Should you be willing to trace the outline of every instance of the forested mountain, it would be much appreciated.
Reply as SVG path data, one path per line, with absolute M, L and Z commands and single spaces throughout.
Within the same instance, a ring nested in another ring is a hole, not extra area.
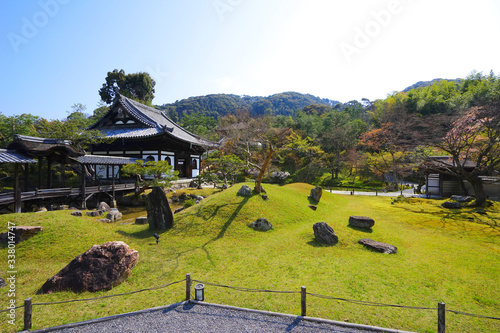
M 460 83 L 462 79 L 446 79 L 438 78 L 428 81 L 420 81 L 410 86 L 401 91 L 404 92 L 409 92 L 409 91 L 414 89 L 426 87 L 431 86 L 436 83 L 440 81 L 444 81 L 451 82 Z
M 180 121 L 185 115 L 200 114 L 211 117 L 216 118 L 230 114 L 234 114 L 239 110 L 248 110 L 253 116 L 268 115 L 277 115 L 294 116 L 296 111 L 312 104 L 324 105 L 332 107 L 340 102 L 337 101 L 318 97 L 308 94 L 303 94 L 295 92 L 285 92 L 264 97 L 255 96 L 224 94 L 214 94 L 203 96 L 192 97 L 178 101 L 174 103 L 166 104 L 155 107 L 158 109 L 166 110 L 167 114 L 175 121 Z

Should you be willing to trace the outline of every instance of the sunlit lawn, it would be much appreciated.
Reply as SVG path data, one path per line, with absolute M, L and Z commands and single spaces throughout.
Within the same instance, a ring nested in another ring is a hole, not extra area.
M 45 229 L 38 235 L 16 246 L 17 277 L 16 296 L 19 306 L 27 296 L 37 303 L 115 294 L 156 286 L 183 279 L 190 272 L 193 279 L 248 288 L 300 291 L 300 286 L 306 286 L 308 292 L 350 299 L 392 304 L 435 308 L 440 301 L 445 302 L 448 309 L 489 316 L 500 317 L 500 292 L 498 286 L 500 270 L 500 203 L 486 208 L 486 215 L 469 208 L 455 211 L 440 208 L 442 201 L 417 199 L 391 204 L 391 197 L 341 196 L 324 192 L 316 212 L 308 208 L 310 184 L 291 184 L 284 187 L 265 185 L 269 200 L 265 201 L 259 196 L 244 198 L 236 195 L 239 185 L 205 199 L 199 204 L 175 215 L 175 228 L 160 233 L 160 244 L 156 245 L 148 226 L 131 224 L 132 220 L 106 224 L 98 222 L 96 218 L 70 216 L 68 211 L 1 215 L 0 224 L 5 232 L 8 220 L 20 225 L 41 225 Z M 140 253 L 139 262 L 128 280 L 110 291 L 78 294 L 65 292 L 48 295 L 35 295 L 41 285 L 78 255 L 91 247 L 112 240 L 121 240 Z M 34 306 L 33 323 L 35 329 L 133 311 L 182 301 L 186 295 L 182 283 L 167 288 L 114 298 L 58 305 Z M 435 332 L 437 327 L 437 311 L 364 306 L 346 302 L 327 300 L 308 296 L 308 316 L 421 332 Z M 206 285 L 206 301 L 216 303 L 300 315 L 300 294 L 248 293 Z M 476 318 L 447 313 L 447 329 L 451 332 L 495 332 L 500 330 L 500 321 Z M 336 246 L 323 247 L 314 240 L 312 224 L 323 221 L 331 225 L 340 239 Z M 397 255 L 386 255 L 369 251 L 356 242 L 362 238 L 370 238 L 398 246 Z M 373 232 L 365 232 L 347 227 L 349 215 L 366 215 L 376 220 Z M 247 225 L 261 216 L 273 223 L 274 230 L 266 232 L 253 231 Z M 13 327 L 1 320 L 0 331 L 22 330 L 22 309 L 18 309 L 17 325 Z M 6 275 L 6 259 L 0 261 L 0 276 Z M 8 297 L 6 288 L 1 288 L 1 293 L 6 308 Z M 7 248 L 0 249 L 2 259 L 7 257 Z

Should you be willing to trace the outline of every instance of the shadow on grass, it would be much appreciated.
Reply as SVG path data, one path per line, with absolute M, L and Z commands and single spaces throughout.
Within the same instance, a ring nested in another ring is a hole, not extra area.
M 366 233 L 373 233 L 373 230 L 370 228 L 364 228 L 348 225 L 347 226 L 348 228 L 358 231 Z
M 307 198 L 310 205 L 315 205 L 315 206 L 319 204 L 319 201 L 317 201 L 313 199 L 309 196 L 307 197 L 309 198 Z
M 211 262 L 210 255 L 210 254 L 206 248 L 207 245 L 220 239 L 224 236 L 227 230 L 238 215 L 243 207 L 249 200 L 252 197 L 244 197 L 244 199 L 240 202 L 238 206 L 231 215 L 225 223 L 216 237 L 210 240 L 203 245 L 201 247 L 202 250 L 206 252 L 207 256 Z
M 321 243 L 314 239 L 310 240 L 312 241 L 307 242 L 307 244 L 313 247 L 329 247 L 337 245 L 337 243 L 335 244 L 329 245 Z
M 126 237 L 130 237 L 140 239 L 146 239 L 150 238 L 156 242 L 156 240 L 153 235 L 156 233 L 160 236 L 165 233 L 169 231 L 171 229 L 162 230 L 164 229 L 149 229 L 149 226 L 148 228 L 143 230 L 131 233 L 120 230 L 116 231 L 119 234 Z

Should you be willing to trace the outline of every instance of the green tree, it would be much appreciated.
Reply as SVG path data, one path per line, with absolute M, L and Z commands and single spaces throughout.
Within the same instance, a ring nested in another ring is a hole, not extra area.
M 216 151 L 207 159 L 204 162 L 208 169 L 207 173 L 210 175 L 215 174 L 220 175 L 226 187 L 228 186 L 228 178 L 230 178 L 233 185 L 235 182 L 235 178 L 238 174 L 242 172 L 245 164 L 239 157 L 233 154 L 223 155 L 220 151 Z
M 37 116 L 34 116 L 30 114 L 25 114 L 10 116 L 6 116 L 0 113 L 0 148 L 5 148 L 13 139 L 14 134 L 26 135 L 31 136 L 38 136 L 37 127 L 41 119 Z
M 122 68 L 119 72 L 116 68 L 113 72 L 108 72 L 104 83 L 99 91 L 99 95 L 103 101 L 109 104 L 113 103 L 117 96 L 117 94 L 121 94 L 125 96 L 139 101 L 146 104 L 150 105 L 154 97 L 155 89 L 154 89 L 156 82 L 152 79 L 148 73 L 142 72 L 130 74 L 126 74 Z
M 149 187 L 157 186 L 166 187 L 170 186 L 171 182 L 178 179 L 178 171 L 173 171 L 173 166 L 168 163 L 168 161 L 147 161 L 145 164 L 143 160 L 137 160 L 135 163 L 126 165 L 122 168 L 123 175 L 134 176 L 138 176 L 139 179 L 144 186 L 143 190 Z

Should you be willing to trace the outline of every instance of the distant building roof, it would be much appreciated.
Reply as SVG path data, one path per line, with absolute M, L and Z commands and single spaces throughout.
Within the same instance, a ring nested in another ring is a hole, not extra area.
M 20 164 L 31 163 L 39 163 L 35 160 L 10 150 L 2 149 L 0 149 L 0 163 Z
M 72 157 L 83 155 L 83 153 L 71 146 L 71 141 L 69 140 L 46 138 L 35 137 L 16 134 L 12 143 L 6 149 L 15 151 L 19 153 L 27 155 L 31 157 L 36 156 L 61 155 Z
M 444 167 L 449 166 L 453 166 L 454 161 L 452 157 L 450 156 L 429 156 L 428 159 L 430 162 L 437 166 L 441 166 Z M 472 169 L 476 167 L 476 163 L 470 160 L 461 160 L 460 162 L 463 166 L 463 167 L 468 169 Z
M 86 164 L 109 165 L 122 165 L 131 164 L 136 162 L 137 158 L 125 157 L 112 156 L 94 155 L 83 155 L 73 159 L 82 164 Z
M 202 146 L 211 146 L 215 144 L 187 131 L 173 121 L 163 112 L 135 101 L 122 95 L 118 95 L 117 99 L 111 107 L 107 114 L 94 124 L 86 129 L 91 130 L 96 129 L 103 133 L 108 137 L 117 138 L 142 138 L 165 134 L 182 141 Z M 120 107 L 134 120 L 130 122 L 125 123 L 109 122 L 110 118 L 119 112 Z

